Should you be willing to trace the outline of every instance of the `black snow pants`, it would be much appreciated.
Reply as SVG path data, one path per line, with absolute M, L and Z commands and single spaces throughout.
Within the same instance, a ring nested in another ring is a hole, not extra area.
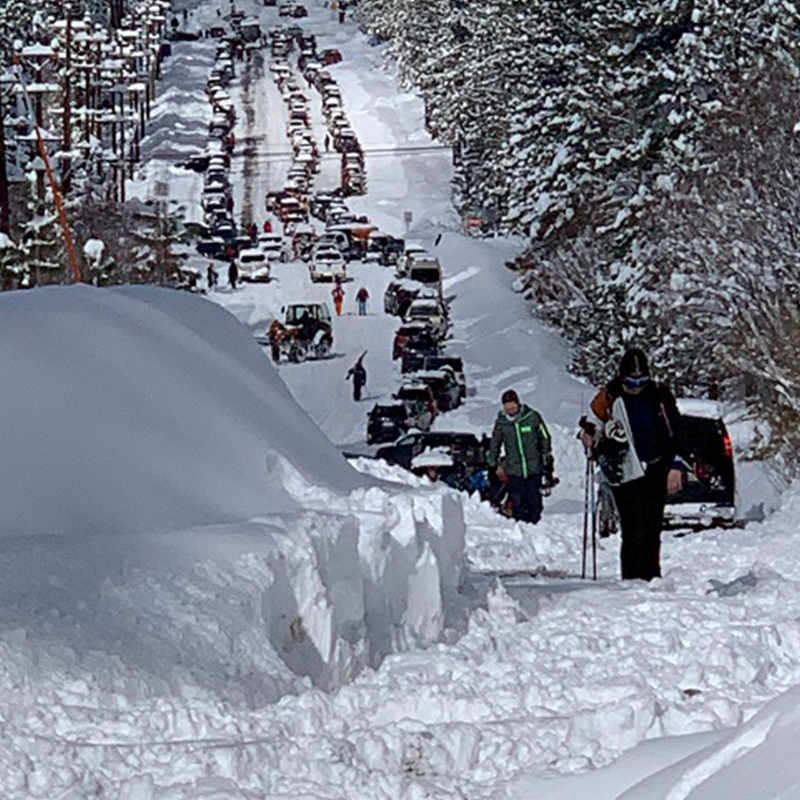
M 660 559 L 660 539 L 666 495 L 666 482 L 667 470 L 661 462 L 648 467 L 645 475 L 638 479 L 612 488 L 620 520 L 621 538 L 621 570 L 623 579 L 642 579 L 648 581 L 661 576 Z
M 527 477 L 512 475 L 508 475 L 508 492 L 512 507 L 512 514 L 515 519 L 535 524 L 540 520 L 543 508 L 541 489 L 542 475 L 534 474 Z

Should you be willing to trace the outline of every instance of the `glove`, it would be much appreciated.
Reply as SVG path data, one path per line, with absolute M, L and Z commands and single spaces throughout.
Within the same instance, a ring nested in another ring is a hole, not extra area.
M 549 496 L 553 489 L 560 482 L 558 477 L 554 475 L 552 469 L 544 474 L 542 484 L 542 496 Z

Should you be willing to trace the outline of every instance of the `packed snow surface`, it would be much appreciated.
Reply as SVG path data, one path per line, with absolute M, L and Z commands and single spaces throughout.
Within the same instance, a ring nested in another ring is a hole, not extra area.
M 384 66 L 386 54 L 324 4 L 311 2 L 303 26 L 345 57 L 330 69 L 341 86 L 346 111 L 367 151 L 368 195 L 348 202 L 388 232 L 418 239 L 442 261 L 454 324 L 447 351 L 464 358 L 470 396 L 462 407 L 436 420 L 438 430 L 488 431 L 504 389 L 512 387 L 548 421 L 560 480 L 537 527 L 509 522 L 481 503 L 368 457 L 345 461 L 333 443 L 363 453 L 366 412 L 374 400 L 389 401 L 402 376 L 389 351 L 397 320 L 381 313 L 382 293 L 392 273 L 374 265 L 353 264 L 342 317 L 334 319 L 334 358 L 275 369 L 253 339 L 286 302 L 330 299 L 330 286 L 312 286 L 301 263 L 275 264 L 273 282 L 194 297 L 162 290 L 65 287 L 0 296 L 3 415 L 0 484 L 0 795 L 9 800 L 89 800 L 414 800 L 468 797 L 472 800 L 703 800 L 707 798 L 784 800 L 798 793 L 800 567 L 796 556 L 800 491 L 790 488 L 776 514 L 745 528 L 663 539 L 663 580 L 620 583 L 617 537 L 599 540 L 597 581 L 580 579 L 584 464 L 574 429 L 593 389 L 566 375 L 567 354 L 556 338 L 533 320 L 503 264 L 522 243 L 464 237 L 449 201 L 450 155 L 424 133 L 424 108 Z M 148 160 L 129 192 L 146 198 L 159 181 L 198 220 L 201 177 L 174 167 L 175 158 L 202 147 L 209 111 L 203 90 L 215 45 L 201 41 L 174 44 L 142 150 Z M 288 164 L 282 101 L 266 69 L 230 86 L 236 104 L 251 104 L 236 130 L 254 156 L 233 155 L 236 208 L 260 221 L 263 194 L 281 185 Z M 353 403 L 344 373 L 366 348 L 368 402 Z M 739 469 L 745 504 L 766 499 L 764 473 Z M 216 22 L 229 6 L 207 1 L 193 10 L 189 25 Z M 240 6 L 269 26 L 278 24 L 278 10 L 248 0 Z M 368 317 L 353 314 L 354 291 L 363 283 L 371 294 Z M 317 181 L 335 180 L 339 156 L 329 154 Z M 313 112 L 318 140 L 323 132 L 319 109 Z

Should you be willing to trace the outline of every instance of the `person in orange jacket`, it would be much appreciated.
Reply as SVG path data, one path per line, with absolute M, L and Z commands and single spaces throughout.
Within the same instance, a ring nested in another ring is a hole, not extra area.
M 334 304 L 337 316 L 341 314 L 344 297 L 344 291 L 341 283 L 337 282 L 331 293 L 333 297 Z

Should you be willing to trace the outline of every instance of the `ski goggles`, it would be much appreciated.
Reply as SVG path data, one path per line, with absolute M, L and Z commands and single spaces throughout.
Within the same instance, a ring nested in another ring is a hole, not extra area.
M 646 376 L 627 376 L 623 378 L 623 382 L 626 387 L 630 389 L 639 389 L 646 385 L 649 381 L 651 377 L 644 375 Z

